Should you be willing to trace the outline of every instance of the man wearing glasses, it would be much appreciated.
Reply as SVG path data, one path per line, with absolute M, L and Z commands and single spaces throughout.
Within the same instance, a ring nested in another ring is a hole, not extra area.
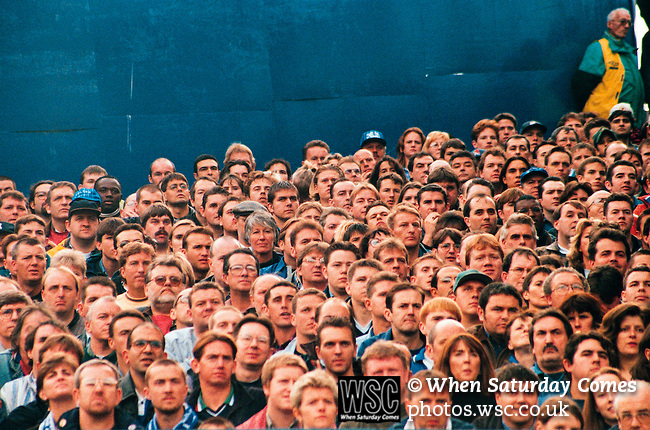
M 188 181 L 184 175 L 180 173 L 171 173 L 163 178 L 160 182 L 159 186 L 163 193 L 165 202 L 172 212 L 175 222 L 180 219 L 190 219 L 194 211 L 190 206 L 190 193 Z
M 581 292 L 589 292 L 589 287 L 586 279 L 575 270 L 571 268 L 567 268 L 563 267 L 555 270 L 545 279 L 543 286 L 544 292 L 547 297 L 550 306 L 558 310 L 563 301 L 570 295 Z
M 5 291 L 0 294 L 0 347 L 3 351 L 12 349 L 11 334 L 15 326 L 21 311 L 32 303 L 31 298 L 21 291 Z
M 105 429 L 116 428 L 125 429 L 138 428 L 130 416 L 116 408 L 122 396 L 122 392 L 118 385 L 119 371 L 115 366 L 104 360 L 95 359 L 80 365 L 75 374 L 75 386 L 73 394 L 74 398 L 78 403 L 79 407 L 64 413 L 58 421 L 58 428 L 67 430 L 87 428 L 101 428 Z
M 610 109 L 618 103 L 625 102 L 630 104 L 637 118 L 635 126 L 640 128 L 644 122 L 642 118 L 644 95 L 644 88 L 641 75 L 638 69 L 638 60 L 635 54 L 636 49 L 624 40 L 632 26 L 631 13 L 626 9 L 620 8 L 611 11 L 607 17 L 607 29 L 601 39 L 589 45 L 573 81 L 573 91 L 578 105 L 584 106 L 583 111 L 591 111 L 597 113 L 600 117 L 608 118 Z
M 273 327 L 270 321 L 265 318 L 261 318 L 250 315 L 243 318 L 234 328 L 234 335 L 237 352 L 235 359 L 235 379 L 247 388 L 254 387 L 262 389 L 262 383 L 261 378 L 263 365 L 270 358 L 272 350 L 271 345 L 275 342 Z
M 177 297 L 184 288 L 186 279 L 182 269 L 180 257 L 173 255 L 166 256 L 157 258 L 151 265 L 148 270 L 145 279 L 145 292 L 149 301 L 150 306 L 141 309 L 144 315 L 148 317 L 162 330 L 163 334 L 169 333 L 173 322 L 170 314 Z
M 150 365 L 155 361 L 166 357 L 164 350 L 164 336 L 159 327 L 150 322 L 144 322 L 134 327 L 127 339 L 127 345 L 125 357 L 129 370 L 119 382 L 119 387 L 122 393 L 122 398 L 118 407 L 137 419 L 138 424 L 143 426 L 150 421 L 154 413 L 151 401 L 145 399 L 145 375 Z
M 636 390 L 624 391 L 619 392 L 615 397 L 614 406 L 616 413 L 618 422 L 618 426 L 621 430 L 638 429 L 645 429 L 650 428 L 650 411 L 647 400 L 650 398 L 650 384 L 644 381 L 636 381 Z
M 223 280 L 230 291 L 230 303 L 226 303 L 231 305 L 244 312 L 252 306 L 250 295 L 253 281 L 259 276 L 259 262 L 250 249 L 244 248 L 240 248 L 229 253 L 224 257 L 223 274 Z

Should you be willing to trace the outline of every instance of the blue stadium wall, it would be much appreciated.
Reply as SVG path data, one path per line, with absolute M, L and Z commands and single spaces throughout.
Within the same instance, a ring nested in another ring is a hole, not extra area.
M 260 167 L 273 157 L 285 157 L 295 168 L 300 163 L 302 146 L 311 139 L 323 139 L 334 151 L 346 154 L 356 151 L 362 131 L 378 128 L 387 135 L 389 154 L 404 128 L 417 125 L 425 131 L 445 130 L 469 143 L 472 124 L 503 111 L 514 113 L 521 122 L 535 118 L 552 128 L 563 113 L 576 109 L 570 94 L 570 80 L 588 43 L 602 36 L 607 13 L 615 7 L 632 7 L 632 1 L 595 0 L 540 0 L 533 2 L 506 0 L 227 0 L 7 0 L 0 3 L 0 134 L 2 145 L 0 173 L 15 178 L 19 189 L 27 193 L 30 184 L 41 179 L 78 181 L 80 171 L 89 164 L 100 164 L 122 181 L 125 195 L 147 182 L 148 164 L 160 155 L 172 159 L 181 173 L 191 176 L 194 157 L 209 152 L 222 160 L 227 145 L 239 140 L 253 149 Z

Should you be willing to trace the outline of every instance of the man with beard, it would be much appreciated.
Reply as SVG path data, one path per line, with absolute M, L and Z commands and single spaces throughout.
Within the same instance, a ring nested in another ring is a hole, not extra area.
M 536 314 L 532 320 L 529 335 L 535 361 L 532 369 L 542 381 L 548 379 L 548 390 L 540 392 L 540 403 L 552 396 L 566 394 L 563 389 L 569 387 L 563 365 L 565 350 L 569 337 L 573 334 L 572 326 L 566 317 L 558 310 L 551 308 Z
M 164 196 L 165 202 L 169 208 L 174 218 L 174 222 L 180 219 L 192 219 L 194 211 L 189 205 L 190 199 L 189 185 L 187 180 L 183 174 L 179 173 L 171 173 L 163 178 L 159 184 Z
M 54 181 L 50 180 L 43 180 L 33 184 L 30 188 L 30 194 L 28 200 L 31 212 L 41 217 L 46 223 L 50 221 L 50 215 L 45 209 L 45 203 L 50 189 Z
M 151 238 L 156 244 L 155 249 L 158 256 L 167 255 L 170 251 L 169 237 L 172 229 L 173 217 L 169 209 L 164 205 L 160 203 L 155 203 L 148 208 L 142 215 L 141 220 L 145 235 Z
M 170 315 L 171 310 L 178 295 L 184 289 L 186 278 L 182 270 L 182 266 L 181 257 L 171 254 L 165 256 L 159 257 L 152 262 L 146 274 L 145 281 L 145 292 L 149 301 L 150 306 L 142 309 L 143 314 L 148 317 L 162 330 L 163 334 L 167 334 L 169 332 L 173 322 Z

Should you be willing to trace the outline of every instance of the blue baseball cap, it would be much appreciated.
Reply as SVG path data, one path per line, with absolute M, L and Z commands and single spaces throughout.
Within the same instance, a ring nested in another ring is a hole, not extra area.
M 95 189 L 87 188 L 80 188 L 73 196 L 73 198 L 70 204 L 69 216 L 76 212 L 91 212 L 96 213 L 98 217 L 101 212 L 100 208 L 101 204 L 101 198 L 99 194 Z
M 374 130 L 370 130 L 363 133 L 360 141 L 360 147 L 362 148 L 366 143 L 374 141 L 378 142 L 386 146 L 386 141 L 382 133 L 378 131 Z
M 545 169 L 535 166 L 530 167 L 528 170 L 521 174 L 520 179 L 521 183 L 523 183 L 525 179 L 531 176 L 536 176 L 534 175 L 542 176 L 545 178 L 549 176 L 548 172 Z

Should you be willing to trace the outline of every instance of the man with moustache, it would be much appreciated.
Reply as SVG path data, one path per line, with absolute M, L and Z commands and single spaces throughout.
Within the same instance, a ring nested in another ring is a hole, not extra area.
M 565 354 L 565 349 L 569 338 L 573 333 L 572 326 L 566 317 L 559 311 L 553 308 L 549 308 L 536 314 L 533 318 L 529 332 L 530 341 L 535 359 L 535 363 L 532 369 L 542 381 L 547 378 L 547 390 L 540 391 L 539 402 L 541 403 L 549 397 L 566 394 L 569 383 L 566 379 L 566 373 L 564 372 L 563 361 Z
M 186 277 L 182 270 L 182 264 L 181 257 L 172 254 L 159 257 L 152 262 L 147 271 L 145 278 L 145 292 L 149 301 L 150 306 L 140 309 L 144 315 L 151 319 L 162 331 L 164 335 L 170 332 L 173 321 L 170 314 L 176 299 L 185 286 Z
M 173 216 L 169 209 L 163 203 L 154 203 L 142 214 L 141 221 L 145 235 L 152 239 L 155 243 L 156 254 L 159 256 L 167 255 L 170 251 L 170 246 L 169 239 L 173 224 Z

